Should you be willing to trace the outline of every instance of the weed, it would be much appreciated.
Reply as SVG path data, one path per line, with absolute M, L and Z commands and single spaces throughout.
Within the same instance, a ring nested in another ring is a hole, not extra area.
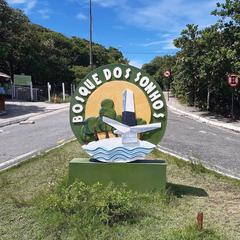
M 169 237 L 165 240 L 205 240 L 219 240 L 224 239 L 223 237 L 218 234 L 212 229 L 210 229 L 198 230 L 197 226 L 192 224 L 189 224 L 182 228 L 173 230 Z

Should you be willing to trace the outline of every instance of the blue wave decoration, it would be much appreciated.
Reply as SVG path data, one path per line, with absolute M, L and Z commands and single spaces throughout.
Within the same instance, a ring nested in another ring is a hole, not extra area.
M 139 157 L 143 157 L 147 154 L 143 153 L 138 153 L 140 154 L 129 155 L 121 154 L 117 154 L 109 156 L 110 155 L 97 155 L 99 154 L 94 155 L 94 158 L 98 159 L 102 158 L 100 159 L 115 159 L 113 158 L 124 159 L 122 158 L 127 159 L 129 159 Z
M 116 152 L 108 154 L 106 153 L 98 153 L 94 154 L 95 157 L 102 156 L 108 157 L 110 158 L 117 155 L 122 155 L 132 157 L 132 156 L 141 155 L 145 156 L 145 155 L 149 153 L 147 152 L 140 152 L 133 154 L 128 154 L 120 152 L 114 153 Z
M 126 162 L 133 161 L 138 159 L 142 159 L 155 148 L 155 145 L 147 142 L 145 141 L 141 141 L 140 140 L 138 144 L 134 144 L 127 146 L 122 144 L 122 139 L 120 138 L 117 138 L 113 139 L 108 139 L 100 140 L 97 142 L 93 142 L 83 146 L 83 149 L 93 158 L 97 160 L 107 162 L 107 161 Z
M 98 150 L 101 150 L 105 152 L 118 150 L 125 151 L 129 152 L 129 151 L 144 150 L 150 150 L 154 149 L 152 147 L 150 148 L 139 147 L 131 148 L 122 147 L 118 147 L 108 150 L 104 148 L 100 147 L 98 147 L 94 149 L 87 149 L 86 147 L 86 150 L 90 152 L 94 152 Z
M 128 149 L 120 147 L 117 147 L 117 148 L 109 150 L 107 150 L 103 148 L 97 148 L 94 150 L 85 150 L 94 158 L 100 160 L 110 161 L 119 160 L 124 160 L 133 159 L 142 158 L 149 153 L 152 149 L 153 148 L 144 148 L 138 147 L 134 149 Z
M 125 149 L 126 150 L 119 149 L 114 150 L 116 151 L 109 150 L 111 151 L 108 151 L 104 150 L 106 151 L 100 150 L 92 151 L 86 150 L 88 153 L 93 154 L 106 154 L 104 155 L 109 154 L 107 155 L 112 154 L 114 154 L 123 153 L 132 155 L 138 153 L 144 153 L 146 154 L 150 152 L 152 150 L 150 149 L 146 149 L 148 150 L 142 149 L 141 149 L 133 151 L 128 151 Z
M 122 155 L 118 154 L 120 155 L 116 155 L 110 158 L 104 157 L 95 157 L 94 155 L 94 159 L 105 160 L 107 161 L 120 160 L 137 159 L 141 159 L 146 155 L 142 155 L 130 156 L 132 157 L 128 156 Z

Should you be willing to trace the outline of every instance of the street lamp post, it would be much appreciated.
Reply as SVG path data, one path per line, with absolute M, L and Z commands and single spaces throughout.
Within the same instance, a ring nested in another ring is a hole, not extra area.
M 90 66 L 92 71 L 93 69 L 93 62 L 92 47 L 92 0 L 88 0 L 91 2 L 89 2 L 90 6 L 89 12 L 90 16 L 90 35 L 89 48 L 89 52 Z

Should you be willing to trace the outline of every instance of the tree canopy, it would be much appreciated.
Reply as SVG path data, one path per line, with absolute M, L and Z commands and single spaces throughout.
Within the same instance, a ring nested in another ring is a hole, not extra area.
M 172 70 L 173 76 L 171 86 L 172 91 L 176 96 L 189 104 L 225 115 L 229 115 L 231 109 L 232 91 L 234 95 L 235 114 L 240 116 L 239 88 L 234 90 L 228 86 L 227 77 L 231 72 L 240 75 L 240 0 L 225 0 L 225 3 L 217 3 L 216 9 L 211 13 L 216 16 L 219 16 L 219 20 L 213 25 L 203 29 L 199 29 L 198 25 L 188 24 L 177 39 L 174 40 L 174 44 L 179 50 L 176 55 L 171 57 L 173 61 L 170 61 L 169 56 L 157 57 L 148 64 L 143 65 L 143 69 L 158 80 L 160 85 L 164 87 L 164 82 L 168 81 L 163 76 L 163 72 L 168 69 Z
M 11 8 L 4 0 L 0 0 L 0 70 L 10 75 L 23 73 L 27 75 L 31 75 L 33 80 L 33 85 L 44 85 L 48 82 L 57 84 L 63 82 L 68 82 L 79 81 L 79 77 L 82 78 L 86 73 L 90 71 L 89 64 L 89 43 L 87 40 L 76 37 L 67 37 L 62 34 L 32 23 L 22 11 Z M 127 63 L 127 60 L 118 49 L 112 47 L 106 48 L 98 43 L 93 43 L 93 63 L 95 67 L 106 64 L 113 63 Z

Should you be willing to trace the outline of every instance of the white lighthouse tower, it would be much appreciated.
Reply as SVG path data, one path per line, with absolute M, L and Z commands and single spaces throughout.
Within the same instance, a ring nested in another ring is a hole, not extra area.
M 122 123 L 107 117 L 103 117 L 103 121 L 107 124 L 111 126 L 116 129 L 114 132 L 116 134 L 121 135 L 122 139 L 122 144 L 125 145 L 131 146 L 133 145 L 137 145 L 139 141 L 138 138 L 138 133 L 141 133 L 154 130 L 158 128 L 161 128 L 161 123 L 156 123 L 143 125 L 139 125 L 137 126 L 136 116 L 135 111 L 134 96 L 133 92 L 128 89 L 126 89 L 123 93 L 123 106 L 122 119 Z
M 133 126 L 137 125 L 135 110 L 134 97 L 134 95 L 132 91 L 128 89 L 126 89 L 123 93 L 123 106 L 122 119 L 122 123 L 129 126 Z

